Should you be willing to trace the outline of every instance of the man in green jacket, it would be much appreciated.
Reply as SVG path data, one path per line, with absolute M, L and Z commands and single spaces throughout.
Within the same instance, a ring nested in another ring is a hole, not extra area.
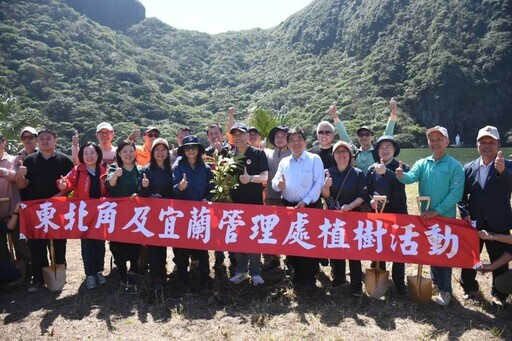
M 428 145 L 432 155 L 417 161 L 408 173 L 404 173 L 400 161 L 400 166 L 396 170 L 396 174 L 399 181 L 405 184 L 410 184 L 415 182 L 419 182 L 419 196 L 430 196 L 430 208 L 422 207 L 421 218 L 427 220 L 440 216 L 455 218 L 457 204 L 462 197 L 464 186 L 464 173 L 462 165 L 455 159 L 446 154 L 446 150 L 450 142 L 447 130 L 444 127 L 436 126 L 427 130 Z M 452 287 L 451 280 L 452 268 L 431 266 L 431 275 L 434 282 L 439 287 L 439 294 L 435 300 L 436 304 L 444 306 L 448 305 L 451 299 Z

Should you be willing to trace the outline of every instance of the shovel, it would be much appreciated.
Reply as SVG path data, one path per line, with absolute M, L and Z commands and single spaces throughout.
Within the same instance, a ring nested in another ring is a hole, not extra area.
M 380 261 L 375 261 L 375 268 L 371 269 L 367 269 L 365 275 L 365 289 L 369 296 L 378 299 L 386 294 L 388 288 L 388 284 L 389 272 L 380 268 Z M 378 205 L 375 209 L 375 213 L 383 213 L 387 200 L 387 196 L 375 195 L 374 194 L 373 199 L 378 202 L 382 204 L 382 206 Z
M 14 282 L 9 283 L 9 285 L 16 285 L 24 282 L 26 277 L 26 265 L 24 260 L 17 260 L 15 256 L 14 245 L 12 240 L 12 236 L 13 235 L 9 234 L 7 235 L 10 258 L 11 263 L 15 265 L 20 271 L 20 278 Z
M 53 239 L 50 239 L 50 253 L 51 265 L 47 267 L 43 267 L 42 272 L 43 270 L 43 276 L 45 283 L 47 287 L 50 291 L 61 291 L 63 288 L 66 281 L 66 270 L 64 264 L 55 264 L 55 253 Z
M 418 271 L 416 276 L 407 276 L 407 280 L 410 298 L 414 301 L 420 303 L 430 303 L 432 296 L 432 280 L 428 278 L 422 276 L 422 271 L 423 265 L 418 264 Z M 428 210 L 430 206 L 430 196 L 419 196 L 417 200 L 419 211 L 421 213 L 421 203 L 426 201 L 426 206 L 425 210 Z

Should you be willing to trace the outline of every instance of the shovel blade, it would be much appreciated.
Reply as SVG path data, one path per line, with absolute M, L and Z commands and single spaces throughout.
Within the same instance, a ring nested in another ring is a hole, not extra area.
M 423 304 L 431 302 L 432 296 L 432 279 L 423 277 L 419 275 L 413 276 L 407 276 L 407 280 L 410 298 L 414 301 Z
M 368 295 L 371 297 L 378 299 L 384 296 L 388 290 L 389 276 L 389 272 L 385 270 L 375 269 L 367 269 L 365 275 L 365 289 Z
M 66 272 L 65 265 L 61 264 L 58 264 L 54 266 L 43 267 L 42 272 L 43 270 L 43 276 L 45 283 L 47 287 L 50 291 L 61 291 L 65 285 L 66 279 Z

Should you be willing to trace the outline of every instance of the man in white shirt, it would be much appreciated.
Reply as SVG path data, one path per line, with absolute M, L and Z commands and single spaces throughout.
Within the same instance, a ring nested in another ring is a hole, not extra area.
M 276 192 L 280 192 L 283 204 L 289 206 L 296 208 L 301 208 L 305 207 L 314 208 L 318 207 L 321 191 L 325 178 L 323 163 L 319 156 L 306 151 L 306 138 L 303 130 L 299 128 L 295 128 L 287 132 L 288 147 L 291 151 L 293 155 L 283 158 L 279 164 L 278 169 L 272 181 L 272 187 Z M 289 256 L 288 260 L 295 270 L 294 283 L 305 286 L 306 290 L 313 290 L 316 286 L 316 275 L 318 271 L 318 259 L 307 257 Z

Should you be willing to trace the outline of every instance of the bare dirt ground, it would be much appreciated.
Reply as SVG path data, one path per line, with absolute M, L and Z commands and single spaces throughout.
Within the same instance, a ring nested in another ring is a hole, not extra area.
M 67 282 L 62 292 L 51 292 L 46 289 L 34 294 L 27 293 L 26 286 L 2 287 L 0 293 L 0 316 L 2 323 L 0 340 L 95 340 L 99 339 L 118 340 L 162 340 L 167 339 L 190 340 L 294 340 L 298 339 L 327 340 L 355 340 L 368 339 L 397 340 L 478 340 L 512 339 L 512 306 L 497 308 L 490 303 L 490 274 L 479 274 L 483 298 L 477 301 L 465 301 L 460 287 L 456 282 L 461 270 L 454 270 L 454 296 L 448 308 L 440 307 L 434 304 L 418 305 L 406 297 L 400 297 L 392 291 L 383 301 L 364 296 L 357 299 L 351 296 L 349 287 L 330 288 L 329 280 L 330 267 L 323 267 L 317 281 L 318 291 L 312 294 L 294 288 L 281 270 L 264 273 L 265 285 L 255 288 L 248 282 L 233 286 L 228 280 L 229 270 L 216 275 L 213 289 L 201 290 L 193 286 L 191 290 L 178 286 L 173 280 L 165 287 L 162 301 L 148 286 L 144 276 L 138 276 L 138 290 L 123 291 L 119 286 L 119 277 L 115 269 L 110 271 L 110 254 L 107 250 L 106 263 L 107 284 L 95 290 L 86 290 L 78 240 L 69 240 L 68 245 L 68 257 Z M 172 252 L 168 250 L 168 269 L 172 269 Z M 407 274 L 412 275 L 416 268 L 408 265 Z M 370 265 L 364 262 L 366 268 Z

